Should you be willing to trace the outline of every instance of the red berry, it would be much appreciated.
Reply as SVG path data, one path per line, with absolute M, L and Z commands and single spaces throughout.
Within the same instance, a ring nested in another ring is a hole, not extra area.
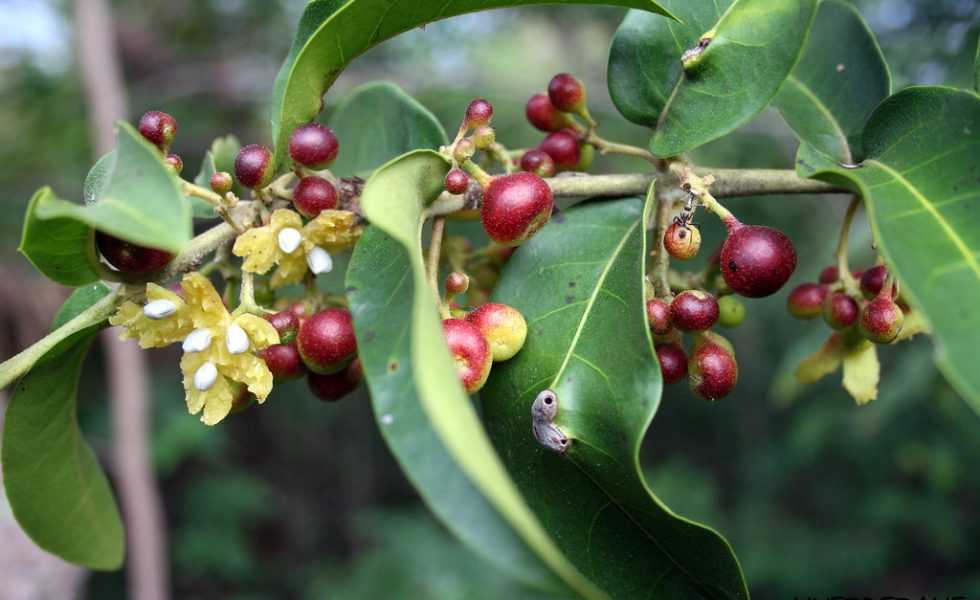
M 469 279 L 466 274 L 459 272 L 452 272 L 446 277 L 445 285 L 446 295 L 450 297 L 462 294 L 466 292 L 469 286 Z
M 688 377 L 690 390 L 699 398 L 709 401 L 715 401 L 728 395 L 736 385 L 738 377 L 738 365 L 732 353 L 721 345 L 713 343 L 704 343 L 692 353 L 688 365 Z
M 876 298 L 879 294 L 888 276 L 888 272 L 886 267 L 882 265 L 878 265 L 865 270 L 860 277 L 860 289 L 865 298 L 870 299 Z M 896 298 L 900 292 L 896 281 L 892 287 L 891 298 Z
M 904 315 L 902 309 L 889 297 L 879 296 L 867 303 L 861 312 L 858 323 L 858 329 L 863 336 L 874 343 L 885 344 L 894 341 L 900 332 L 904 322 Z
M 473 393 L 482 388 L 486 381 L 492 365 L 492 353 L 488 342 L 479 328 L 474 324 L 458 319 L 448 319 L 443 321 L 443 330 L 445 339 L 457 368 L 457 374 L 467 393 Z
M 688 365 L 687 366 L 688 359 L 684 350 L 678 343 L 659 343 L 655 345 L 656 356 L 659 362 L 664 384 L 669 385 L 675 384 L 683 379 L 687 373 Z
M 301 325 L 296 339 L 296 343 L 303 361 L 312 371 L 322 374 L 334 373 L 344 368 L 355 357 L 357 349 L 354 330 L 350 313 L 346 309 L 336 308 L 327 308 L 306 319 Z
M 527 333 L 527 326 L 524 317 L 517 309 L 503 304 L 493 303 L 487 303 L 480 306 L 466 316 L 466 321 L 477 326 L 490 345 L 493 362 L 507 361 L 523 348 Z
M 159 111 L 149 111 L 142 116 L 139 121 L 138 128 L 141 135 L 164 152 L 168 150 L 178 131 L 178 126 L 174 117 L 167 113 Z
M 729 228 L 729 234 L 722 248 L 720 266 L 724 280 L 734 292 L 747 297 L 756 298 L 768 296 L 779 290 L 786 282 L 795 270 L 797 259 L 795 248 L 789 238 L 779 230 L 764 226 L 750 226 L 735 224 Z
M 331 182 L 323 178 L 313 176 L 309 176 L 301 179 L 293 191 L 293 203 L 299 213 L 309 218 L 315 218 L 324 210 L 334 210 L 338 204 L 338 197 L 337 190 Z
M 468 129 L 477 127 L 489 124 L 493 114 L 493 108 L 490 102 L 484 99 L 474 99 L 467 107 L 464 120 L 464 127 Z
M 579 79 L 568 73 L 561 73 L 554 76 L 549 83 L 548 90 L 548 95 L 551 102 L 558 110 L 569 112 L 577 112 L 581 110 L 584 105 L 586 96 L 585 86 Z
M 698 227 L 690 223 L 682 222 L 678 220 L 669 225 L 664 234 L 663 243 L 666 250 L 671 257 L 681 260 L 688 260 L 694 257 L 697 253 L 701 244 L 701 235 Z
M 339 143 L 333 131 L 326 126 L 316 123 L 311 123 L 297 128 L 290 137 L 288 148 L 291 159 L 298 164 L 313 169 L 323 169 L 329 166 L 336 158 L 339 152 Z
M 453 167 L 446 175 L 444 181 L 444 186 L 447 191 L 452 194 L 464 194 L 468 189 L 469 183 L 469 179 L 464 171 L 457 167 Z
M 235 174 L 240 184 L 249 189 L 256 189 L 264 187 L 270 183 L 275 173 L 275 169 L 272 159 L 272 154 L 270 150 L 261 145 L 255 144 L 250 144 L 241 149 L 235 159 L 234 168 Z
M 668 304 L 662 300 L 656 299 L 652 299 L 646 302 L 646 310 L 649 327 L 654 334 L 659 335 L 665 335 L 670 332 L 671 328 L 669 308 Z
M 533 173 L 541 177 L 550 177 L 555 174 L 556 170 L 554 159 L 545 151 L 538 149 L 531 149 L 524 153 L 520 160 L 520 167 L 522 171 Z
M 109 264 L 121 273 L 135 275 L 145 275 L 159 271 L 173 259 L 173 254 L 163 250 L 149 248 L 125 241 L 98 230 L 95 236 L 97 246 L 101 254 Z
M 837 266 L 828 266 L 823 269 L 819 275 L 818 282 L 821 284 L 832 284 L 839 280 L 839 271 Z
M 711 294 L 698 290 L 687 290 L 676 296 L 669 306 L 670 320 L 673 326 L 684 332 L 697 332 L 709 330 L 717 321 L 720 313 L 717 299 Z
M 486 233 L 495 242 L 504 246 L 518 246 L 527 240 L 550 220 L 553 204 L 553 195 L 547 183 L 536 175 L 524 171 L 495 177 L 484 191 L 481 212 L 481 222 Z
M 180 156 L 176 154 L 169 154 L 164 157 L 165 164 L 177 174 L 181 173 L 183 169 L 183 162 Z
M 823 304 L 829 293 L 829 289 L 827 286 L 814 283 L 805 283 L 798 286 L 791 291 L 787 298 L 787 306 L 792 316 L 801 319 L 811 319 L 821 316 Z
M 525 108 L 525 113 L 527 118 L 531 125 L 540 130 L 546 132 L 556 132 L 573 125 L 574 123 L 569 115 L 556 109 L 549 98 L 547 94 L 540 93 L 532 96 L 528 101 Z
M 233 180 L 230 173 L 221 171 L 213 174 L 208 182 L 213 191 L 223 196 L 229 192 L 233 186 Z
M 259 351 L 258 356 L 263 359 L 273 375 L 275 384 L 297 378 L 308 372 L 295 344 L 276 344 Z
M 297 336 L 300 325 L 299 317 L 294 313 L 288 310 L 264 315 L 265 319 L 275 328 L 279 335 L 281 344 L 293 344 Z
M 847 294 L 838 292 L 827 297 L 822 307 L 822 315 L 826 323 L 832 328 L 836 330 L 841 330 L 850 327 L 857 321 L 859 314 L 859 307 L 856 301 Z
M 575 136 L 564 130 L 547 135 L 539 145 L 538 149 L 543 151 L 551 156 L 557 168 L 565 170 L 572 169 L 579 163 L 581 156 L 579 144 Z
M 333 402 L 339 400 L 357 388 L 360 383 L 359 369 L 353 369 L 354 365 L 360 365 L 359 361 L 354 360 L 348 368 L 338 372 L 324 375 L 312 372 L 308 374 L 307 379 L 308 387 L 315 397 L 326 402 Z

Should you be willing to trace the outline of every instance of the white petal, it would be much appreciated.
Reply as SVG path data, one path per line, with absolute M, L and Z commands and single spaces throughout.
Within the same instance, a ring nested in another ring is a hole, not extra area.
M 290 254 L 298 248 L 302 240 L 302 235 L 297 229 L 289 227 L 281 229 L 278 235 L 278 243 L 281 250 L 286 254 Z
M 327 273 L 333 269 L 333 262 L 328 252 L 323 247 L 314 247 L 307 255 L 307 262 L 310 269 L 314 274 Z
M 205 350 L 210 346 L 212 339 L 211 331 L 207 329 L 198 329 L 191 332 L 185 339 L 182 345 L 182 349 L 185 353 L 190 352 L 199 352 Z
M 206 391 L 215 383 L 218 376 L 218 372 L 215 365 L 209 362 L 200 367 L 196 372 L 194 376 L 194 384 L 197 389 L 202 392 Z
M 144 315 L 148 318 L 154 320 L 161 320 L 175 313 L 177 309 L 177 305 L 172 301 L 164 299 L 160 299 L 149 302 L 143 308 Z
M 225 338 L 227 348 L 231 354 L 235 355 L 242 354 L 248 351 L 250 347 L 250 341 L 245 331 L 238 325 L 233 323 L 228 327 Z

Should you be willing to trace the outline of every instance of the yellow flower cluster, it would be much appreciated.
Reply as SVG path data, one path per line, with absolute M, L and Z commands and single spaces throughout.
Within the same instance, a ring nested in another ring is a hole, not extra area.
M 273 289 L 289 283 L 300 282 L 308 269 L 316 275 L 333 269 L 330 255 L 354 246 L 364 227 L 354 225 L 354 215 L 351 211 L 325 210 L 304 226 L 301 216 L 292 210 L 280 209 L 274 211 L 268 225 L 251 229 L 243 234 L 236 241 L 232 251 L 235 255 L 244 258 L 243 270 L 260 274 L 268 272 L 274 264 L 279 266 L 269 283 Z
M 112 325 L 123 326 L 120 338 L 136 338 L 142 348 L 160 347 L 181 341 L 184 352 L 181 365 L 189 412 L 195 414 L 202 412 L 201 420 L 208 425 L 214 425 L 226 417 L 246 388 L 261 404 L 272 390 L 273 374 L 256 352 L 279 342 L 278 332 L 267 320 L 252 314 L 230 315 L 210 281 L 198 272 L 184 276 L 181 286 L 183 297 L 152 283 L 147 284 L 145 305 L 128 301 L 122 304 L 115 315 L 109 320 Z

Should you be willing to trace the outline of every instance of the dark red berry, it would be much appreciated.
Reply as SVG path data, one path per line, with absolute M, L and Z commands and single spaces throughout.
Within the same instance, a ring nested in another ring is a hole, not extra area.
M 698 227 L 692 224 L 679 221 L 674 221 L 667 229 L 664 234 L 663 243 L 666 250 L 671 257 L 681 260 L 688 260 L 694 257 L 697 253 L 701 244 L 701 235 Z
M 795 270 L 797 259 L 795 248 L 789 238 L 779 230 L 764 226 L 749 226 L 737 224 L 729 228 L 729 234 L 722 248 L 720 260 L 720 268 L 725 281 L 734 292 L 747 297 L 756 298 L 768 296 L 779 290 L 786 282 Z
M 445 287 L 446 295 L 450 297 L 462 294 L 466 292 L 469 286 L 469 278 L 465 273 L 459 272 L 452 272 L 447 277 L 445 281 Z
M 520 167 L 522 171 L 533 173 L 541 177 L 551 177 L 556 173 L 556 168 L 554 160 L 549 154 L 542 150 L 538 149 L 531 149 L 524 153 L 520 160 Z
M 540 130 L 546 132 L 556 132 L 573 125 L 574 123 L 569 115 L 556 109 L 546 93 L 540 93 L 532 96 L 528 101 L 525 108 L 525 113 L 527 118 L 531 125 Z
M 819 275 L 818 282 L 825 285 L 835 283 L 839 278 L 839 271 L 837 266 L 828 266 L 823 269 Z
M 301 357 L 310 370 L 322 374 L 334 373 L 346 367 L 356 354 L 356 341 L 350 312 L 340 308 L 327 308 L 306 319 L 301 325 L 296 340 Z
M 586 97 L 585 85 L 579 79 L 568 73 L 561 73 L 554 76 L 549 83 L 548 90 L 548 95 L 551 102 L 558 110 L 569 112 L 577 112 L 581 110 L 584 105 Z
M 270 183 L 275 173 L 275 169 L 272 159 L 272 154 L 270 150 L 261 145 L 255 144 L 250 144 L 241 149 L 236 157 L 234 165 L 235 176 L 242 185 L 249 189 L 256 189 L 264 187 Z
M 699 398 L 709 401 L 715 401 L 728 395 L 735 387 L 738 377 L 738 366 L 735 358 L 729 350 L 718 344 L 712 343 L 704 343 L 692 353 L 688 363 L 688 378 L 690 390 Z
M 553 207 L 553 196 L 551 190 L 545 181 L 536 175 L 524 171 L 495 177 L 484 191 L 481 212 L 481 222 L 486 233 L 495 242 L 504 246 L 517 246 L 528 239 L 549 221 Z
M 478 326 L 472 323 L 457 319 L 445 319 L 443 323 L 443 331 L 446 342 L 457 368 L 457 373 L 462 384 L 467 393 L 473 393 L 482 388 L 486 381 L 492 365 L 492 353 L 489 343 Z
M 882 265 L 878 265 L 865 270 L 860 277 L 860 289 L 865 298 L 870 299 L 876 298 L 881 290 L 888 276 L 888 272 L 886 267 Z M 899 288 L 896 281 L 893 285 L 891 294 L 892 298 L 896 298 L 899 293 Z
M 684 350 L 678 343 L 657 343 L 655 347 L 656 354 L 659 362 L 664 384 L 669 385 L 675 384 L 683 379 L 687 373 L 688 365 L 687 366 L 688 359 Z
M 493 108 L 490 102 L 484 99 L 474 99 L 467 107 L 464 120 L 464 127 L 468 129 L 486 125 L 489 124 L 493 114 Z
M 299 213 L 309 218 L 315 218 L 324 210 L 334 210 L 338 204 L 338 196 L 336 188 L 331 182 L 323 178 L 315 176 L 309 176 L 301 179 L 293 191 L 293 203 Z
M 281 344 L 293 344 L 297 336 L 300 325 L 299 317 L 291 311 L 287 310 L 279 312 L 264 315 L 266 320 L 275 328 L 279 335 Z
M 229 192 L 233 186 L 233 180 L 229 172 L 220 171 L 213 174 L 208 182 L 213 191 L 223 196 Z
M 577 139 L 571 134 L 564 130 L 558 132 L 552 133 L 545 137 L 539 145 L 538 149 L 543 151 L 549 155 L 554 161 L 556 168 L 564 170 L 573 169 L 579 162 L 581 155 L 579 144 Z
M 860 310 L 856 301 L 847 294 L 838 292 L 828 296 L 823 305 L 822 310 L 822 315 L 826 323 L 832 328 L 836 330 L 841 330 L 850 327 L 857 321 Z
M 138 129 L 141 135 L 164 152 L 168 150 L 178 131 L 178 126 L 174 117 L 167 113 L 159 111 L 149 111 L 141 117 L 138 125 Z
M 801 319 L 813 319 L 819 317 L 822 313 L 823 304 L 829 293 L 829 289 L 826 285 L 822 285 L 814 283 L 805 283 L 798 286 L 791 291 L 787 298 L 787 306 L 792 316 Z
M 458 167 L 452 167 L 445 177 L 444 184 L 446 191 L 452 194 L 464 194 L 468 189 L 469 179 L 466 173 Z
M 183 169 L 183 162 L 180 156 L 176 154 L 167 154 L 164 159 L 165 164 L 177 174 L 181 173 Z
M 859 331 L 863 336 L 874 343 L 885 344 L 894 341 L 899 334 L 904 322 L 904 314 L 902 310 L 891 298 L 884 296 L 879 296 L 867 303 L 862 310 L 858 322 Z
M 675 297 L 670 306 L 670 320 L 672 325 L 683 332 L 697 332 L 709 330 L 717 321 L 719 316 L 719 307 L 715 296 L 700 290 L 687 290 Z
M 325 402 L 333 402 L 341 399 L 357 388 L 360 382 L 349 367 L 341 371 L 330 374 L 319 374 L 312 372 L 308 374 L 307 379 L 308 387 L 315 397 Z M 353 361 L 352 365 L 359 361 Z
M 275 383 L 296 379 L 307 372 L 307 368 L 303 362 L 298 350 L 294 344 L 276 344 L 259 351 L 259 357 L 263 359 L 273 375 Z
M 324 169 L 334 162 L 339 152 L 339 143 L 333 131 L 326 126 L 316 123 L 311 123 L 297 128 L 290 137 L 288 149 L 291 159 L 298 164 L 313 169 Z
M 136 275 L 145 275 L 159 271 L 173 259 L 173 254 L 163 250 L 149 248 L 125 241 L 98 230 L 95 237 L 97 246 L 101 254 L 109 264 L 121 273 Z
M 659 335 L 665 335 L 670 332 L 671 328 L 669 308 L 668 304 L 662 300 L 658 299 L 652 299 L 646 302 L 646 310 L 649 327 L 654 334 Z

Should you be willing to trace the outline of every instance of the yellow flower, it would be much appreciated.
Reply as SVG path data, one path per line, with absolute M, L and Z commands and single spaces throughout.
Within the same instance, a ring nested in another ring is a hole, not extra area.
M 110 324 L 123 327 L 119 339 L 135 338 L 142 348 L 162 347 L 182 340 L 192 331 L 193 327 L 185 302 L 176 294 L 154 283 L 148 283 L 146 287 L 147 302 L 143 306 L 130 301 L 124 302 L 109 320 Z
M 330 255 L 353 246 L 362 232 L 363 227 L 354 227 L 354 214 L 349 211 L 325 210 L 303 227 L 299 213 L 286 209 L 274 210 L 268 225 L 251 229 L 238 237 L 232 251 L 237 256 L 245 258 L 243 270 L 264 274 L 275 264 L 279 266 L 270 282 L 272 288 L 300 281 L 308 270 L 316 274 L 332 271 L 332 260 Z
M 191 273 L 184 277 L 182 284 L 188 315 L 194 328 L 184 340 L 184 355 L 181 361 L 181 367 L 189 412 L 194 415 L 203 410 L 201 420 L 208 425 L 214 425 L 227 416 L 240 389 L 234 382 L 243 383 L 261 404 L 272 390 L 273 377 L 265 362 L 254 353 L 279 342 L 279 336 L 274 327 L 262 317 L 246 313 L 236 316 L 229 314 L 210 281 L 198 273 Z

